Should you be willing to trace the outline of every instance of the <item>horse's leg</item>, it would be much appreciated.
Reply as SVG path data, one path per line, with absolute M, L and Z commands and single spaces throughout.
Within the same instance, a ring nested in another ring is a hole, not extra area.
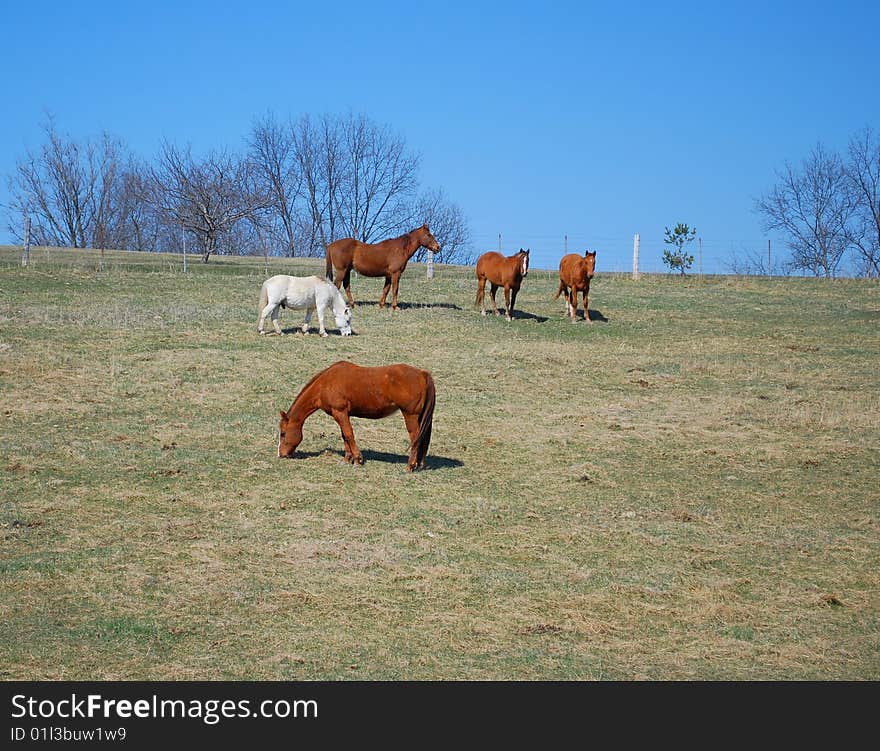
M 342 435 L 346 450 L 346 461 L 362 465 L 364 460 L 356 443 L 353 430 L 348 413 L 340 410 L 333 410 L 332 415 L 339 425 L 341 429 Z
M 512 316 L 511 295 L 511 289 L 509 286 L 505 286 L 504 289 L 506 316 L 505 316 L 507 321 L 511 321 Z
M 515 307 L 516 299 L 518 292 L 518 288 L 512 288 L 511 291 L 510 311 L 510 315 L 512 318 Z
M 418 446 L 417 446 L 419 431 L 419 416 L 415 413 L 409 414 L 403 413 L 404 418 L 411 442 L 409 458 L 406 469 L 409 473 L 417 468 L 417 460 Z
M 313 310 L 312 308 L 307 308 L 306 310 L 304 322 L 301 328 L 302 334 L 308 334 L 311 317 Z
M 279 316 L 281 305 L 277 304 L 273 310 L 271 315 L 274 329 L 279 336 L 283 335 L 280 325 L 279 320 Z
M 350 307 L 354 309 L 355 304 L 350 288 L 351 267 L 349 267 L 342 278 L 342 283 L 344 287 Z M 337 282 L 337 288 L 339 285 Z
M 571 323 L 577 323 L 578 292 L 576 288 L 572 287 L 569 294 L 569 307 L 571 319 Z
M 319 323 L 319 335 L 322 337 L 327 337 L 328 335 L 325 329 L 324 324 L 324 311 L 321 305 L 317 303 L 316 310 Z
M 384 308 L 386 303 L 386 298 L 391 286 L 392 280 L 390 275 L 385 275 L 385 282 L 379 303 L 379 308 Z
M 399 282 L 401 275 L 401 271 L 396 273 L 392 274 L 391 278 L 392 284 L 392 310 L 398 310 L 398 294 Z
M 478 286 L 477 297 L 475 303 L 477 305 L 481 308 L 481 313 L 484 317 L 486 315 L 485 300 L 485 286 L 486 280 L 483 276 L 478 279 Z
M 584 320 L 588 323 L 592 323 L 589 315 L 588 301 L 589 293 L 588 289 L 584 289 L 583 292 L 584 314 Z
M 500 315 L 496 302 L 496 293 L 499 287 L 497 284 L 490 282 L 490 299 L 492 306 L 495 315 Z
M 273 309 L 273 304 L 269 302 L 261 312 L 259 321 L 258 326 L 258 331 L 261 335 L 265 333 L 264 329 L 264 325 L 266 317 L 272 313 Z

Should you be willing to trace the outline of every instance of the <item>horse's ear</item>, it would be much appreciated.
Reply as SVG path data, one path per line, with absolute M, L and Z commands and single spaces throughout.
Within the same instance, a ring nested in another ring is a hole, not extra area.
M 282 419 L 287 419 L 287 415 L 284 411 L 280 411 L 280 415 Z

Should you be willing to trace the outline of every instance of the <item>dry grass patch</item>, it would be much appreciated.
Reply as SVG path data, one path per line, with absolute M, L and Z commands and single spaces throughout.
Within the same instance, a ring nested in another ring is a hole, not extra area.
M 567 323 L 550 272 L 530 272 L 517 302 L 525 315 L 510 323 L 473 312 L 473 270 L 441 266 L 433 283 L 414 265 L 402 279 L 400 312 L 375 308 L 382 281 L 355 278 L 354 337 L 256 336 L 256 297 L 266 272 L 262 259 L 215 259 L 183 275 L 174 257 L 107 253 L 102 271 L 97 254 L 38 250 L 28 271 L 0 251 L 0 483 L 0 647 L 5 678 L 302 679 L 663 679 L 875 679 L 880 677 L 880 495 L 876 312 L 880 307 L 877 282 L 715 278 L 597 276 L 592 295 L 595 323 Z M 323 413 L 309 419 L 298 459 L 276 460 L 277 418 L 312 374 L 342 358 L 368 365 L 407 362 L 433 371 L 438 399 L 427 472 L 405 474 L 407 436 L 401 417 L 353 422 L 367 465 L 345 466 L 338 426 Z M 322 261 L 272 261 L 268 273 L 320 273 Z M 302 319 L 287 310 L 282 326 L 291 331 Z

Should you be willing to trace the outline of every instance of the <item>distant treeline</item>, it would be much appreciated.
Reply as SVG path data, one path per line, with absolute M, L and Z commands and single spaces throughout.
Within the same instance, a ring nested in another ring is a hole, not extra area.
M 17 159 L 15 172 L 8 177 L 11 199 L 8 209 L 9 228 L 15 238 L 23 242 L 25 217 L 30 217 L 30 240 L 34 245 L 148 251 L 180 251 L 184 242 L 207 261 L 212 254 L 295 256 L 323 256 L 326 244 L 341 237 L 353 237 L 370 243 L 401 234 L 427 222 L 442 248 L 436 260 L 448 263 L 470 262 L 470 230 L 462 210 L 439 189 L 423 189 L 419 183 L 419 157 L 408 149 L 402 136 L 360 114 L 307 116 L 281 122 L 272 114 L 254 122 L 241 153 L 219 148 L 198 155 L 190 148 L 164 142 L 152 161 L 131 154 L 122 140 L 107 133 L 81 142 L 62 134 L 51 117 L 43 125 L 44 143 Z M 422 260 L 424 249 L 413 260 Z
M 800 165 L 785 164 L 777 173 L 777 182 L 770 191 L 756 202 L 756 210 L 763 217 L 765 229 L 780 232 L 790 255 L 783 268 L 784 272 L 800 271 L 830 278 L 836 276 L 845 257 L 849 254 L 855 274 L 873 277 L 880 277 L 880 138 L 869 126 L 851 137 L 846 154 L 841 155 L 818 144 Z M 763 257 L 760 251 L 746 260 L 746 266 L 760 270 Z

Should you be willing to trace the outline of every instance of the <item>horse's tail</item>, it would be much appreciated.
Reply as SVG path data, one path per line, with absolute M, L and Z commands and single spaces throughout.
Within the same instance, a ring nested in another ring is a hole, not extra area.
M 554 298 L 555 299 L 556 299 L 562 294 L 567 291 L 567 286 L 564 281 L 560 280 L 560 285 L 558 290 Z
M 477 273 L 478 285 L 474 305 L 475 308 L 480 306 L 481 302 L 481 298 L 483 297 L 484 293 L 485 280 L 481 277 L 479 271 Z
M 259 303 L 259 313 L 262 317 L 262 312 L 268 304 L 268 282 L 263 282 L 261 289 Z
M 419 432 L 415 442 L 416 456 L 417 466 L 422 467 L 428 450 L 431 438 L 433 417 L 436 399 L 436 394 L 434 381 L 430 373 L 425 372 L 426 378 L 426 390 L 424 402 L 419 417 Z
M 325 251 L 326 260 L 325 269 L 325 274 L 326 278 L 333 282 L 333 267 L 332 258 L 329 251 L 328 247 Z

